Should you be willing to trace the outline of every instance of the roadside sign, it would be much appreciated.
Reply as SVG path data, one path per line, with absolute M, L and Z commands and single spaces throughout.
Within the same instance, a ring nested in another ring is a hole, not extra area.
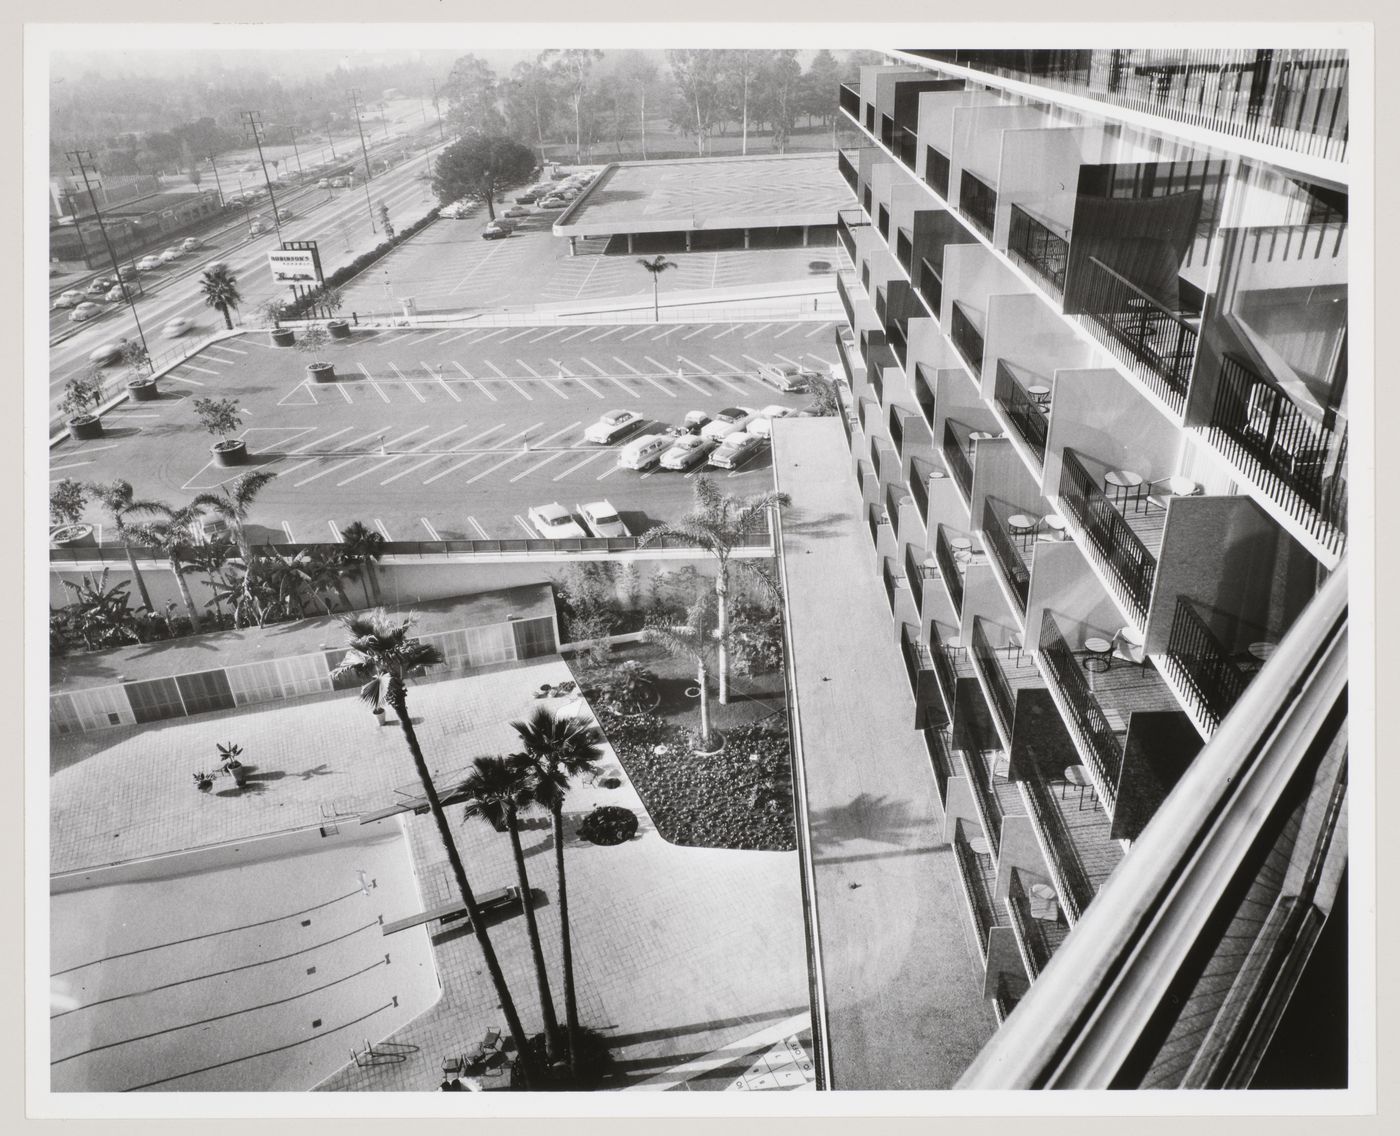
M 316 242 L 312 241 L 283 242 L 280 248 L 268 251 L 269 264 L 275 283 L 286 284 L 294 289 L 300 286 L 322 286 L 323 278 Z

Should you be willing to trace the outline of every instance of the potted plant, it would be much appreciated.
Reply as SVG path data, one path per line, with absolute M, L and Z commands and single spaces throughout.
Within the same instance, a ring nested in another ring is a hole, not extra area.
M 129 395 L 133 401 L 155 401 L 159 395 L 156 378 L 150 370 L 149 353 L 139 341 L 129 340 L 122 345 L 122 362 L 128 368 L 129 376 L 126 385 Z
M 295 341 L 294 332 L 289 328 L 281 328 L 280 321 L 286 307 L 286 300 L 275 297 L 264 302 L 258 309 L 261 314 L 271 321 L 272 327 L 270 332 L 273 345 L 280 347 L 292 346 Z
M 104 397 L 102 378 L 96 368 L 91 368 L 65 383 L 63 399 L 59 402 L 59 410 L 66 416 L 70 437 L 76 440 L 88 440 L 101 437 L 103 433 L 102 423 L 96 412 Z
M 214 781 L 213 775 L 203 771 L 199 771 L 192 774 L 193 779 L 196 786 L 201 792 L 208 792 L 212 788 Z
M 334 287 L 323 287 L 317 295 L 317 304 L 327 315 L 333 317 L 343 306 L 343 295 L 341 289 Z M 342 318 L 331 318 L 325 325 L 332 339 L 350 339 L 350 323 Z
M 240 465 L 247 459 L 246 443 L 241 439 L 229 438 L 231 434 L 241 427 L 241 419 L 237 399 L 196 398 L 194 402 L 195 412 L 206 431 L 220 439 L 211 449 L 217 464 L 224 467 Z
M 93 526 L 82 523 L 82 512 L 88 493 L 88 486 L 71 478 L 65 478 L 55 485 L 50 494 L 50 515 L 51 521 L 50 540 L 53 547 L 68 547 L 83 543 L 92 543 Z
M 222 770 L 233 778 L 236 787 L 240 789 L 246 785 L 248 773 L 247 769 L 239 760 L 242 751 L 241 746 L 235 743 L 222 744 L 216 743 Z
M 331 337 L 325 327 L 319 324 L 309 324 L 303 330 L 301 339 L 296 343 L 297 349 L 314 356 L 323 349 Z M 308 364 L 306 370 L 308 378 L 314 383 L 329 383 L 335 381 L 336 376 L 333 362 L 318 360 Z

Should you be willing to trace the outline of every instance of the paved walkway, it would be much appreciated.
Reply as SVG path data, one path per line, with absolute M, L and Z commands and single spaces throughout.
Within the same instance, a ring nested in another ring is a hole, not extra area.
M 796 854 L 680 848 L 661 839 L 626 777 L 616 790 L 575 784 L 566 809 L 571 915 L 581 1020 L 611 1040 L 622 1086 L 642 1082 L 780 1022 L 788 1024 L 808 1008 Z M 383 807 L 414 792 L 417 782 L 399 730 L 375 726 L 369 712 L 349 692 L 84 736 L 107 741 L 72 763 L 63 758 L 68 739 L 56 739 L 51 790 L 51 870 L 56 872 L 310 825 L 356 825 L 355 813 Z M 476 755 L 509 752 L 517 738 L 507 723 L 530 712 L 537 687 L 572 677 L 558 656 L 497 671 L 413 686 L 409 702 L 426 759 L 440 784 L 455 784 Z M 472 1047 L 488 1027 L 505 1025 L 473 936 L 449 928 L 433 939 L 443 998 L 391 1040 L 416 1048 L 407 1062 L 345 1068 L 322 1087 L 334 1090 L 433 1090 L 441 1079 L 440 1058 Z M 555 1001 L 560 1004 L 556 894 L 548 820 L 538 817 L 522 835 Z M 448 810 L 473 887 L 483 892 L 515 881 L 508 839 L 453 807 Z M 397 918 L 449 900 L 449 872 L 431 817 L 404 814 L 420 895 L 403 895 Z M 523 918 L 510 914 L 493 922 L 492 939 L 527 1031 L 539 1031 L 540 1017 Z M 616 848 L 597 847 L 571 835 L 586 814 L 601 803 L 620 804 L 639 815 L 639 837 Z M 189 771 L 212 760 L 215 742 L 231 740 L 242 744 L 253 787 L 239 794 L 222 778 L 213 793 L 196 792 Z M 610 748 L 603 766 L 623 774 Z M 429 935 L 427 927 L 399 932 L 399 936 Z
M 969 949 L 970 926 L 950 847 L 941 841 L 943 819 L 923 743 L 913 727 L 913 706 L 894 635 L 839 421 L 830 418 L 782 420 L 774 424 L 774 463 L 777 486 L 793 496 L 783 518 L 783 552 L 792 630 L 794 671 L 807 786 L 834 1089 L 946 1089 L 952 1086 L 996 1028 L 994 1014 L 982 997 L 980 971 Z M 831 606 L 839 594 L 839 619 Z

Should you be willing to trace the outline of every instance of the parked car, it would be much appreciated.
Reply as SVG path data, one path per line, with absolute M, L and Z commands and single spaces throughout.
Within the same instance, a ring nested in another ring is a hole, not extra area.
M 122 302 L 124 299 L 123 290 L 120 284 L 116 284 L 108 291 L 107 291 L 103 297 L 106 302 L 113 303 Z
M 147 271 L 162 268 L 163 262 L 159 256 L 151 255 L 146 255 L 136 262 L 136 268 L 140 271 Z
M 461 219 L 463 215 L 463 209 L 458 203 L 454 202 L 440 208 L 438 212 L 439 217 L 449 219 Z
M 85 294 L 79 290 L 68 290 L 61 293 L 53 302 L 53 307 L 67 309 L 76 307 L 85 301 Z
M 703 411 L 694 410 L 687 413 L 684 420 L 685 431 L 696 435 L 700 434 L 703 428 L 712 420 L 710 415 Z
M 481 235 L 483 239 L 501 239 L 509 237 L 511 229 L 493 222 L 487 224 L 482 230 Z
M 165 249 L 159 254 L 159 258 L 162 263 L 170 263 L 180 258 L 181 252 L 178 248 L 173 247 Z
M 813 374 L 791 364 L 762 364 L 759 369 L 759 378 L 785 393 L 798 393 L 808 391 Z
M 755 434 L 740 431 L 727 436 L 719 447 L 709 457 L 708 464 L 713 467 L 731 470 L 737 468 L 752 458 L 765 443 L 764 439 Z
M 547 539 L 586 538 L 587 534 L 568 511 L 557 502 L 533 507 L 528 510 L 528 518 L 531 524 L 540 535 Z
M 538 190 L 532 189 L 520 195 L 515 198 L 516 203 L 522 205 L 528 205 L 533 204 L 538 200 L 541 195 Z
M 107 365 L 119 361 L 128 342 L 124 339 L 114 342 L 110 342 L 100 346 L 90 353 L 89 360 L 92 364 Z
M 777 404 L 773 404 L 762 408 L 755 416 L 746 428 L 747 432 L 766 438 L 771 437 L 771 424 L 774 419 L 792 416 L 796 416 L 798 412 L 793 408 Z
M 711 422 L 705 425 L 701 431 L 702 436 L 720 440 L 729 435 L 744 430 L 753 415 L 754 411 L 741 407 L 728 407 L 719 411 Z
M 101 314 L 103 309 L 100 305 L 89 302 L 83 302 L 74 307 L 68 318 L 70 322 L 83 322 Z
M 602 500 L 578 505 L 576 510 L 578 515 L 597 537 L 623 537 L 631 535 L 625 524 L 621 520 L 617 512 L 608 500 Z
M 190 237 L 182 241 L 180 246 L 183 251 L 193 251 L 201 247 L 201 243 L 196 237 Z
M 676 471 L 685 471 L 702 462 L 719 445 L 716 439 L 701 437 L 695 434 L 685 434 L 675 440 L 659 459 L 660 468 Z
M 164 326 L 162 334 L 167 338 L 176 338 L 188 332 L 193 326 L 192 320 L 181 317 L 170 321 Z
M 585 430 L 584 437 L 586 441 L 602 444 L 609 444 L 630 432 L 642 423 L 643 419 L 641 414 L 635 410 L 621 409 L 607 412 L 600 419 Z
M 671 439 L 665 434 L 646 434 L 629 441 L 619 452 L 617 464 L 621 468 L 639 471 L 646 470 L 656 463 L 671 443 Z
M 86 289 L 86 293 L 89 297 L 102 296 L 114 286 L 115 282 L 104 277 L 98 277 L 89 283 Z
M 553 194 L 538 201 L 538 208 L 551 210 L 564 208 L 570 203 L 564 197 Z
M 504 211 L 503 216 L 506 218 L 521 218 L 529 216 L 532 212 L 526 205 L 515 205 Z

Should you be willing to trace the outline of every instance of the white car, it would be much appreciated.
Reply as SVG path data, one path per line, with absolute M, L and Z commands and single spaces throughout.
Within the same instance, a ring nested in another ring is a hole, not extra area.
M 710 456 L 708 464 L 713 467 L 733 470 L 742 465 L 755 455 L 765 443 L 764 439 L 756 435 L 745 432 L 737 432 L 727 436 L 717 450 Z
M 644 420 L 641 414 L 634 410 L 623 409 L 610 411 L 585 430 L 584 437 L 585 441 L 601 444 L 609 444 L 638 427 Z
M 105 365 L 116 362 L 121 359 L 126 343 L 125 339 L 120 341 L 104 344 L 95 349 L 89 356 L 89 361 L 94 364 Z
M 180 257 L 181 253 L 178 248 L 171 247 L 163 251 L 159 255 L 159 260 L 163 263 L 170 263 L 176 260 Z
M 659 464 L 661 468 L 674 471 L 685 471 L 702 462 L 714 450 L 718 443 L 715 439 L 701 437 L 694 434 L 686 434 L 679 437 L 660 457 Z
M 191 319 L 181 317 L 172 320 L 164 326 L 162 334 L 167 338 L 176 338 L 188 332 L 194 325 Z
M 99 304 L 84 302 L 79 304 L 73 309 L 68 318 L 70 322 L 83 322 L 101 314 L 103 309 Z
M 140 271 L 147 271 L 161 268 L 163 263 L 159 256 L 151 255 L 143 257 L 136 262 L 136 268 Z
M 754 415 L 754 410 L 741 407 L 729 407 L 719 411 L 711 422 L 707 423 L 701 430 L 701 436 L 721 440 L 731 434 L 744 430 Z
M 531 210 L 525 205 L 515 205 L 504 211 L 502 216 L 506 218 L 522 218 L 531 215 Z
M 70 290 L 62 292 L 54 301 L 53 306 L 57 309 L 64 309 L 75 308 L 86 301 L 86 296 L 84 292 L 77 290 Z
M 568 511 L 556 502 L 550 504 L 532 507 L 528 511 L 528 519 L 537 532 L 546 539 L 586 538 L 587 534 Z
M 200 241 L 194 237 L 190 237 L 182 241 L 180 248 L 184 251 L 192 251 L 200 248 Z
M 629 531 L 610 502 L 607 499 L 578 505 L 576 511 L 592 532 L 599 537 L 625 537 L 631 535 Z
M 798 413 L 796 409 L 778 404 L 774 404 L 761 408 L 746 428 L 747 432 L 765 438 L 771 437 L 771 424 L 774 419 L 794 416 Z
M 808 390 L 814 374 L 791 364 L 762 364 L 759 369 L 759 378 L 785 393 L 800 393 Z

